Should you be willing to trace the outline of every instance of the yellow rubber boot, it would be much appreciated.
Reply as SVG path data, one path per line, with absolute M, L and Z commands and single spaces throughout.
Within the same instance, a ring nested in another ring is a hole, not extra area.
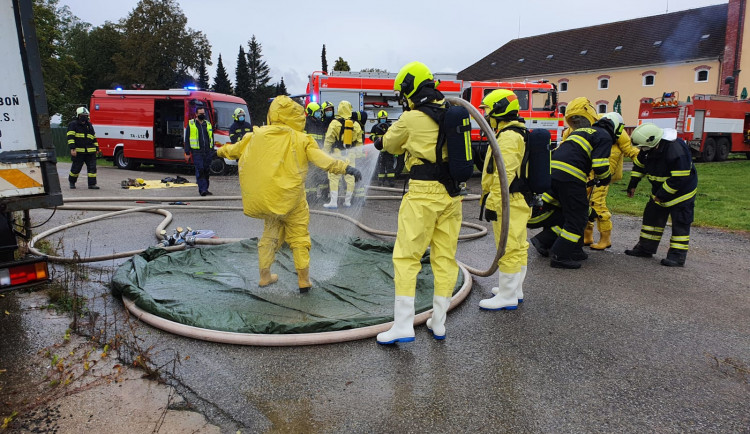
M 594 223 L 592 222 L 587 222 L 586 229 L 585 227 L 583 242 L 585 246 L 589 246 L 589 245 L 593 244 L 594 240 L 593 237 Z
M 306 293 L 311 289 L 312 285 L 311 281 L 309 279 L 309 267 L 302 269 L 297 269 L 299 289 L 300 293 Z
M 278 281 L 278 275 L 270 273 L 270 268 L 266 268 L 264 269 L 260 269 L 260 277 L 259 286 L 263 287 Z
M 611 230 L 600 231 L 601 238 L 598 243 L 590 245 L 590 248 L 596 250 L 603 250 L 611 247 Z

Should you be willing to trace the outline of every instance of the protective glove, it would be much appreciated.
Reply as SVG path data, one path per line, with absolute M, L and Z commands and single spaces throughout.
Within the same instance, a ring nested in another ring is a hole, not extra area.
M 346 170 L 346 174 L 348 175 L 352 175 L 354 177 L 355 181 L 355 182 L 359 182 L 362 178 L 362 176 L 361 172 L 357 169 L 351 166 L 347 166 Z
M 375 149 L 380 150 L 378 151 L 383 150 L 383 148 L 382 137 L 378 137 L 373 143 Z
M 485 209 L 484 216 L 486 221 L 490 222 L 492 221 L 496 221 L 498 220 L 498 216 L 496 211 L 488 209 Z

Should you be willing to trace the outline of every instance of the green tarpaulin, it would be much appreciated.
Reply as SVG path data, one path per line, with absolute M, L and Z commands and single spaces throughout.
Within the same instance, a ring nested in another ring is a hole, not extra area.
M 286 246 L 278 252 L 271 272 L 279 274 L 279 281 L 263 288 L 258 287 L 257 238 L 219 246 L 194 248 L 170 253 L 158 248 L 152 248 L 124 263 L 113 276 L 113 291 L 117 296 L 125 295 L 142 309 L 163 318 L 183 324 L 208 329 L 244 333 L 281 334 L 335 331 L 379 324 L 392 321 L 394 296 L 392 255 L 393 243 L 347 237 L 343 239 L 313 239 L 311 253 L 310 272 L 313 288 L 309 293 L 300 295 L 291 251 Z M 422 259 L 422 269 L 418 276 L 415 306 L 418 313 L 432 308 L 433 279 L 428 253 Z M 463 284 L 463 275 L 459 272 L 455 293 Z

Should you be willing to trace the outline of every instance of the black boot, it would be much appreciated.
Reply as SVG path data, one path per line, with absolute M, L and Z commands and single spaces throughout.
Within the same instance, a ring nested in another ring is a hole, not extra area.
M 570 258 L 576 261 L 580 261 L 588 259 L 589 255 L 580 248 L 579 248 L 574 251 L 573 251 Z
M 544 257 L 549 257 L 549 249 L 543 245 L 543 243 L 535 237 L 531 237 L 531 243 L 540 255 Z
M 571 269 L 579 269 L 581 266 L 580 262 L 574 260 L 570 258 L 561 258 L 556 255 L 552 255 L 551 261 L 550 262 L 550 266 L 554 268 Z
M 668 258 L 669 257 L 665 258 L 660 261 L 661 265 L 671 267 L 683 267 L 684 265 L 684 261 L 681 262 Z
M 73 182 L 69 183 L 69 188 L 72 189 L 76 189 L 76 187 L 75 183 L 71 183 Z
M 625 250 L 625 254 L 630 256 L 639 257 L 649 258 L 653 257 L 653 253 L 650 253 L 642 249 L 639 244 L 635 244 L 637 245 L 632 249 Z
M 685 263 L 686 257 L 687 252 L 674 249 L 670 249 L 668 252 L 667 257 L 661 260 L 661 265 L 672 267 L 683 267 Z

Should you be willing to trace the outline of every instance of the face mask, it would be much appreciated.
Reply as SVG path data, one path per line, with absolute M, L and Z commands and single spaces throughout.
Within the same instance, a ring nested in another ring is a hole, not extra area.
M 383 124 L 386 123 L 387 119 L 385 118 L 381 118 L 379 121 L 379 123 Z
M 333 117 L 333 113 L 332 111 L 328 111 L 325 113 L 325 117 L 327 118 L 331 118 Z
M 245 121 L 245 117 L 244 116 L 240 116 L 239 118 L 238 116 L 238 120 L 241 122 L 244 122 Z
M 317 119 L 320 119 L 321 117 L 322 116 L 320 111 L 316 111 L 315 113 L 314 111 L 313 117 Z
M 198 117 L 198 119 L 202 121 L 203 120 L 205 120 L 205 114 L 199 114 Z
M 84 123 L 88 120 L 88 117 L 84 116 L 79 116 L 78 118 L 79 122 Z

